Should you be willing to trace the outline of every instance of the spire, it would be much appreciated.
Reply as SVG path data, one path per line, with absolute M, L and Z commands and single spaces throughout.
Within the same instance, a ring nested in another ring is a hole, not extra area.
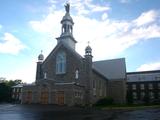
M 74 22 L 73 21 L 72 16 L 71 18 L 69 11 L 70 13 L 70 5 L 68 2 L 64 5 L 65 7 L 65 11 L 66 11 L 65 15 L 64 15 L 62 20 L 61 21 L 62 27 L 62 31 L 61 35 L 69 34 L 72 35 Z
M 66 12 L 61 21 L 62 26 L 61 29 L 61 33 L 60 37 L 57 38 L 59 44 L 59 42 L 64 42 L 70 47 L 74 49 L 75 49 L 75 43 L 78 42 L 74 39 L 73 34 L 73 27 L 74 23 L 72 17 L 70 15 L 70 6 L 69 2 L 68 2 L 64 5 L 65 9 Z

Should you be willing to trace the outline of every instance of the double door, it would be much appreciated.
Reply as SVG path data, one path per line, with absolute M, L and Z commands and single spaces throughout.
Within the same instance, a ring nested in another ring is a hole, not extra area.
M 64 91 L 58 91 L 56 94 L 57 104 L 60 105 L 64 105 Z
M 48 91 L 42 91 L 41 94 L 41 99 L 40 97 L 41 101 L 41 104 L 48 104 L 49 94 L 48 96 Z

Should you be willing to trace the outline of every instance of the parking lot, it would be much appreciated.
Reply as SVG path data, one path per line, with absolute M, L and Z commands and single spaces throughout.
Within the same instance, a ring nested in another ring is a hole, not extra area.
M 100 110 L 93 108 L 86 108 L 74 107 L 70 107 L 51 105 L 33 105 L 7 104 L 1 104 L 0 107 L 0 120 L 160 120 L 160 108 L 149 108 L 138 110 Z

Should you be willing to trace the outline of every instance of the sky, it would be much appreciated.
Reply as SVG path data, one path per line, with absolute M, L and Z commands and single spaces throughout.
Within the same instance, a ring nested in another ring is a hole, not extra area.
M 120 58 L 125 58 L 126 64 L 127 72 L 154 70 L 160 69 L 160 57 L 159 53 L 160 43 L 160 0 L 69 0 L 71 6 L 70 13 L 74 22 L 73 31 L 73 35 L 77 42 L 76 46 L 76 50 L 80 55 L 84 56 L 84 51 L 89 40 L 92 49 L 93 59 L 94 61 Z M 53 50 L 57 43 L 56 38 L 60 36 L 61 32 L 61 26 L 60 22 L 65 13 L 64 5 L 67 0 L 1 0 L 0 9 L 0 77 L 3 77 L 7 79 L 22 79 L 24 82 L 31 83 L 35 81 L 36 67 L 37 58 L 42 49 L 45 59 L 52 50 Z

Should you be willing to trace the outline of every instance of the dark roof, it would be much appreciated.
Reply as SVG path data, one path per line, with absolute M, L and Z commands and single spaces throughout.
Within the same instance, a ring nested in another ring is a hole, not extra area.
M 155 70 L 151 71 L 147 71 L 133 72 L 128 72 L 127 75 L 127 82 L 135 82 L 150 81 L 160 81 L 159 76 L 160 78 L 160 70 Z
M 23 86 L 23 84 L 19 84 L 17 85 L 11 87 L 13 88 L 22 88 Z
M 118 59 L 106 60 L 93 62 L 93 69 L 94 69 L 110 80 L 123 79 L 127 78 L 126 77 L 126 69 L 125 58 L 120 58 Z
M 99 76 L 106 80 L 108 80 L 107 77 L 102 74 L 96 70 L 97 69 L 92 68 L 92 71 Z
M 127 75 L 134 74 L 142 74 L 155 73 L 160 73 L 160 70 L 153 70 L 149 71 L 143 71 L 131 72 L 127 72 Z

